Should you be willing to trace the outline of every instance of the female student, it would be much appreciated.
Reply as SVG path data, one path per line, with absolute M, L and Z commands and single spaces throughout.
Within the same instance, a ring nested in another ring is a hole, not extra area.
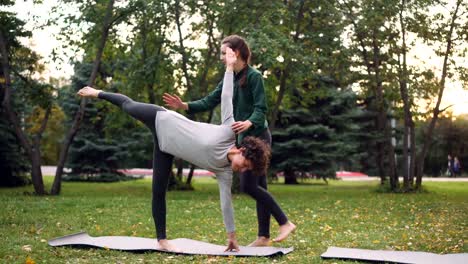
M 94 97 L 106 100 L 119 107 L 124 111 L 145 124 L 152 131 L 154 143 L 152 197 L 152 212 L 155 223 L 158 242 L 160 249 L 171 251 L 180 251 L 167 240 L 166 233 L 166 203 L 165 198 L 168 181 L 174 155 L 200 167 L 215 172 L 219 183 L 221 207 L 225 226 L 228 234 L 228 246 L 226 250 L 239 250 L 235 234 L 234 217 L 231 196 L 232 171 L 241 172 L 248 170 L 258 174 L 264 174 L 269 164 L 270 149 L 264 142 L 253 137 L 245 138 L 239 148 L 235 144 L 235 135 L 230 126 L 235 123 L 233 115 L 232 97 L 233 93 L 234 75 L 233 71 L 237 58 L 232 50 L 226 48 L 226 68 L 223 91 L 221 95 L 221 105 L 222 121 L 221 125 L 216 125 L 192 121 L 177 113 L 156 105 L 135 102 L 126 96 L 121 94 L 103 92 L 90 87 L 84 87 L 77 94 L 84 97 Z

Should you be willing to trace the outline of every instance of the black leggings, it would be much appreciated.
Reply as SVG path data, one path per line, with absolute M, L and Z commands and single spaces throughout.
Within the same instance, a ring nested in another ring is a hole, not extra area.
M 170 173 L 172 166 L 173 156 L 167 153 L 163 152 L 159 149 L 158 140 L 155 127 L 155 119 L 158 111 L 167 111 L 160 106 L 149 104 L 136 102 L 124 95 L 120 94 L 104 92 L 100 92 L 98 97 L 102 99 L 106 100 L 119 107 L 134 118 L 144 123 L 151 131 L 153 135 L 154 146 L 153 157 L 153 169 L 152 192 L 152 213 L 155 224 L 157 240 L 166 239 L 166 192 Z
M 240 183 L 241 191 L 246 193 L 256 200 L 256 204 L 258 225 L 258 236 L 270 237 L 270 215 L 274 216 L 279 225 L 282 225 L 288 222 L 288 219 L 275 200 L 267 190 L 267 175 L 257 176 L 252 175 L 250 170 L 240 174 Z M 259 138 L 263 140 L 271 146 L 271 136 L 270 132 L 267 128 L 264 133 Z

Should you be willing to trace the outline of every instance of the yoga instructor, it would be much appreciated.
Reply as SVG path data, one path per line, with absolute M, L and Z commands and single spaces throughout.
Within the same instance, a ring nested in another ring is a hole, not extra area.
M 237 35 L 231 35 L 222 40 L 221 45 L 221 61 L 227 66 L 227 50 L 232 49 L 235 53 L 237 59 L 233 66 L 234 74 L 234 93 L 233 97 L 234 113 L 235 122 L 231 125 L 232 131 L 237 134 L 239 144 L 246 136 L 253 136 L 261 139 L 269 145 L 271 145 L 271 134 L 269 130 L 265 115 L 267 110 L 263 78 L 261 73 L 249 65 L 251 54 L 248 44 L 243 38 Z M 267 190 L 267 179 L 266 172 L 260 175 L 254 176 L 251 170 L 241 172 L 240 177 L 241 190 L 251 196 L 256 201 L 258 228 L 258 238 L 248 246 L 268 246 L 270 243 L 270 219 L 273 214 L 279 226 L 279 234 L 273 241 L 278 242 L 286 239 L 291 232 L 297 227 L 290 222 L 278 204 Z M 178 96 L 167 94 L 163 94 L 163 99 L 168 107 L 175 109 L 183 109 L 191 113 L 211 110 L 217 106 L 222 100 L 222 95 L 225 80 L 220 82 L 216 88 L 207 96 L 199 100 L 191 102 L 183 102 Z

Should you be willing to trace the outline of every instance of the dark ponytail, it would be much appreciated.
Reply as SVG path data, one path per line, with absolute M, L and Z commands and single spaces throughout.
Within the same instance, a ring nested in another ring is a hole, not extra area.
M 234 51 L 238 51 L 240 55 L 241 58 L 248 64 L 250 64 L 251 51 L 246 41 L 241 37 L 237 35 L 230 35 L 222 40 L 221 44 L 225 44 L 229 47 Z M 245 70 L 242 75 L 242 76 L 240 80 L 240 86 L 243 87 L 246 85 L 247 79 L 247 70 Z

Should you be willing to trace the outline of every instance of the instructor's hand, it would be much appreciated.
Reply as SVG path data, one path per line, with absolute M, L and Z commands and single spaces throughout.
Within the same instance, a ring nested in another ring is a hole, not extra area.
M 166 93 L 164 93 L 163 98 L 164 103 L 165 101 L 166 106 L 175 110 L 181 109 L 188 110 L 188 104 L 183 102 L 177 95 L 173 95 Z
M 234 133 L 239 134 L 247 130 L 253 125 L 251 121 L 247 120 L 245 121 L 240 121 L 234 122 L 231 126 L 232 129 Z

